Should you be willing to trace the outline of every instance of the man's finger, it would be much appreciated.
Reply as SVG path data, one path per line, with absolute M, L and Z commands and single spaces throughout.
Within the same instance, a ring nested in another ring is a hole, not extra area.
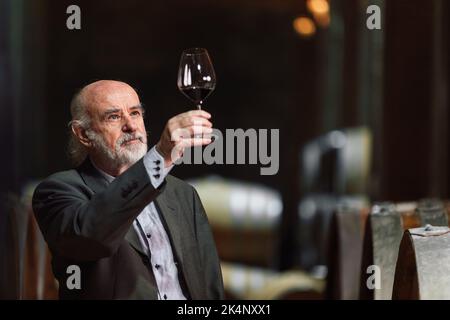
M 171 132 L 171 141 L 175 141 L 176 142 L 184 138 L 190 138 L 195 137 L 199 135 L 204 136 L 208 135 L 209 137 L 213 134 L 213 129 L 208 127 L 196 126 L 189 126 L 191 127 L 183 128 L 179 128 Z
M 192 116 L 204 118 L 208 119 L 211 118 L 211 114 L 203 110 L 191 110 L 187 112 L 186 112 L 180 115 Z
M 211 118 L 211 114 L 203 110 L 191 110 L 177 115 L 172 119 L 186 118 L 193 117 L 197 117 L 205 119 L 209 119 Z
M 196 125 L 192 126 L 187 128 L 191 134 L 191 136 L 205 134 L 211 134 L 213 131 L 213 129 L 209 127 L 205 127 Z
M 184 117 L 186 118 L 181 118 L 177 124 L 174 125 L 178 128 L 187 128 L 191 126 L 197 126 L 212 127 L 212 123 L 208 120 L 203 118 L 195 117 Z
M 187 139 L 183 139 L 181 143 L 183 147 L 192 147 L 206 145 L 210 144 L 212 142 L 211 138 L 189 138 Z

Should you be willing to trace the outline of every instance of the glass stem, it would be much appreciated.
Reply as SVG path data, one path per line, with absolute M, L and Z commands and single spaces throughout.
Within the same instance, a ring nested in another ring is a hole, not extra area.
M 197 109 L 200 110 L 201 110 L 201 103 L 198 103 L 197 105 Z

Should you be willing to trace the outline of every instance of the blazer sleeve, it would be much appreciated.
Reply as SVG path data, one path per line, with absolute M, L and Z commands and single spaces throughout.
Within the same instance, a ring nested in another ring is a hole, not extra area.
M 64 177 L 54 175 L 45 180 L 37 187 L 33 196 L 33 209 L 40 228 L 51 250 L 60 256 L 71 259 L 85 261 L 95 260 L 113 255 L 117 250 L 134 220 L 148 203 L 152 201 L 159 194 L 159 190 L 154 188 L 151 183 L 142 160 L 140 160 L 106 187 L 103 192 L 93 194 L 91 198 L 87 197 L 86 185 L 82 184 L 80 176 Z
M 202 262 L 202 270 L 204 270 L 203 274 L 205 278 L 206 290 L 207 299 L 224 299 L 224 289 L 220 262 L 215 243 L 206 213 L 196 190 L 193 187 L 194 197 L 193 201 L 196 219 L 195 223 L 197 238 L 200 254 L 200 258 Z

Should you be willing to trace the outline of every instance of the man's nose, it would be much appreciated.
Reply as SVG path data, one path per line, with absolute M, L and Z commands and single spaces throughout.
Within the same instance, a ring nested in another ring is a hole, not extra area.
M 133 132 L 137 130 L 137 126 L 134 120 L 129 116 L 125 116 L 125 121 L 122 128 L 122 131 L 127 132 Z

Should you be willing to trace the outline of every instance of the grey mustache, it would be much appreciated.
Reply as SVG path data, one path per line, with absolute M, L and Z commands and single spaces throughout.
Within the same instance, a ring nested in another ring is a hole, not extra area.
M 139 139 L 140 141 L 140 142 L 144 143 L 143 139 L 143 135 L 141 134 L 124 134 L 119 138 L 118 143 L 119 145 L 123 145 L 122 144 L 132 140 Z

